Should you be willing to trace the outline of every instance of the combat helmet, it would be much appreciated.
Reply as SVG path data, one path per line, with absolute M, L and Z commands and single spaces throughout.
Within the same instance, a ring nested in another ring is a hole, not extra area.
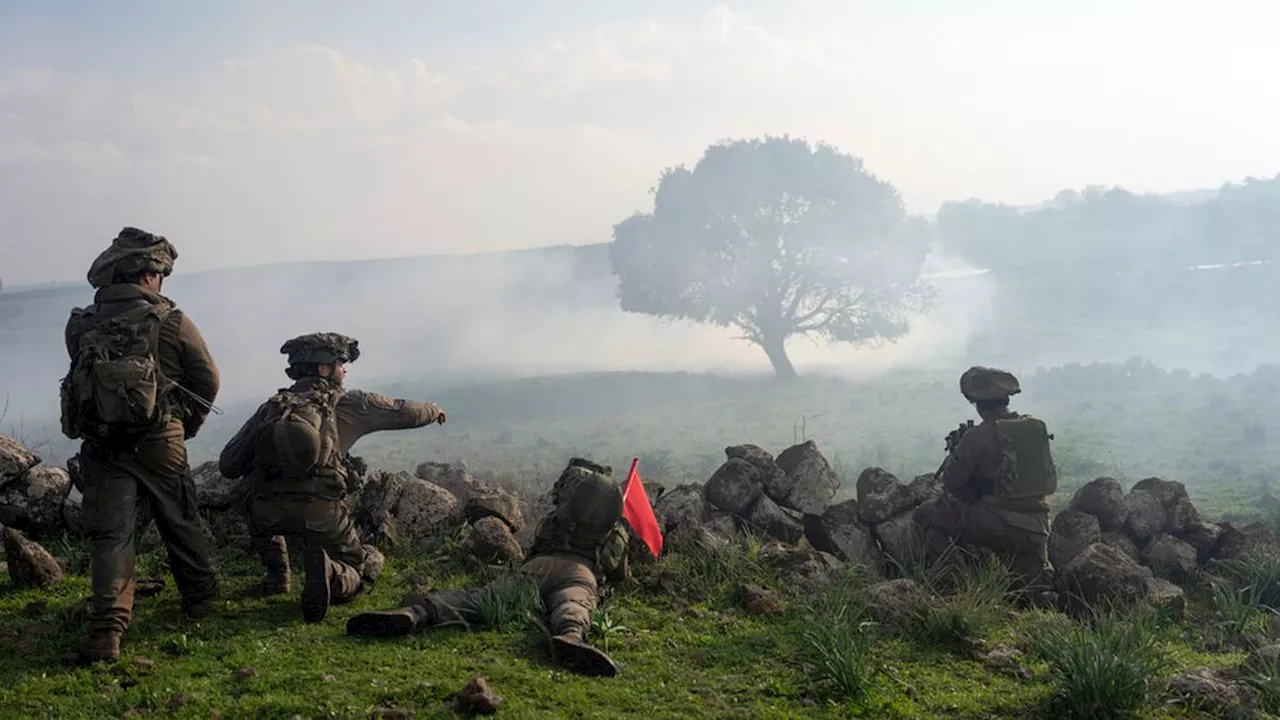
M 97 290 L 116 283 L 120 277 L 149 272 L 155 272 L 167 277 L 171 274 L 178 254 L 176 248 L 163 236 L 157 235 L 132 227 L 125 227 L 112 242 L 94 261 L 86 275 L 88 282 Z
M 1019 383 L 1015 376 L 1003 369 L 980 366 L 975 366 L 970 368 L 961 376 L 959 384 L 962 395 L 971 402 L 983 400 L 1004 400 L 1021 392 Z
M 324 332 L 307 334 L 290 339 L 281 346 L 280 352 L 288 356 L 288 362 L 290 366 L 309 364 L 326 365 L 338 362 L 348 363 L 355 362 L 361 354 L 356 339 L 338 333 Z

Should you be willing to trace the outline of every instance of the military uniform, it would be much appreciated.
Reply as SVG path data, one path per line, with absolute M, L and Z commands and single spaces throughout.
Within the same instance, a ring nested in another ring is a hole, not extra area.
M 352 481 L 351 470 L 343 464 L 300 477 L 283 477 L 257 462 L 254 454 L 256 437 L 271 411 L 270 404 L 265 402 L 229 441 L 220 457 L 220 471 L 228 478 L 246 478 L 237 488 L 232 502 L 249 524 L 252 546 L 266 568 L 265 589 L 268 594 L 288 592 L 291 572 L 284 534 L 301 535 L 305 549 L 307 587 L 303 595 L 304 618 L 311 622 L 322 620 L 329 604 L 350 602 L 366 584 L 375 582 L 383 564 L 380 552 L 363 545 L 343 500 Z M 444 421 L 444 413 L 434 404 L 394 398 L 359 390 L 343 390 L 333 380 L 315 376 L 299 376 L 289 392 L 329 390 L 339 393 L 335 408 L 338 456 L 348 456 L 351 447 L 364 435 L 381 431 L 417 428 Z M 290 355 L 290 366 L 353 361 L 360 355 L 356 341 L 331 333 L 307 335 L 287 342 L 281 352 Z
M 538 525 L 529 559 L 521 566 L 517 577 L 504 577 L 482 587 L 432 592 L 413 605 L 395 611 L 366 613 L 353 617 L 348 623 L 348 634 L 360 636 L 404 635 L 419 626 L 431 627 L 454 623 L 481 624 L 484 619 L 482 611 L 488 597 L 504 585 L 514 582 L 535 582 L 548 619 L 557 656 L 569 669 L 583 674 L 613 676 L 617 669 L 605 654 L 586 644 L 591 624 L 591 614 L 597 607 L 600 581 L 626 579 L 629 575 L 626 551 L 629 536 L 622 524 L 622 496 L 619 490 L 615 498 L 607 497 L 585 512 L 595 512 L 605 520 L 594 526 L 612 525 L 603 540 L 579 529 L 587 524 L 575 521 L 576 510 L 567 513 L 553 510 Z M 551 492 L 555 504 L 568 503 L 575 463 L 606 475 L 610 469 L 575 458 Z
M 197 618 L 210 610 L 218 594 L 218 582 L 210 558 L 210 549 L 201 528 L 184 440 L 197 435 L 220 388 L 219 372 L 197 327 L 167 298 L 119 278 L 147 271 L 169 275 L 178 252 L 164 239 L 127 227 L 113 245 L 96 259 L 87 277 L 97 290 L 92 306 L 72 313 L 65 330 L 66 349 L 74 361 L 82 334 L 100 321 L 147 304 L 170 311 L 156 333 L 155 359 L 161 373 L 204 403 L 175 390 L 168 395 L 169 416 L 134 445 L 122 446 L 86 437 L 80 451 L 84 522 L 91 546 L 92 595 L 88 624 L 89 638 L 81 647 L 81 655 L 89 659 L 114 659 L 119 654 L 119 638 L 131 623 L 135 584 L 134 530 L 139 499 L 147 499 L 168 553 L 168 558 L 186 613 Z
M 1029 588 L 1044 589 L 1052 574 L 1047 551 L 1049 532 L 1049 496 L 1056 487 L 1056 473 L 1042 422 L 1000 407 L 987 413 L 982 423 L 965 433 L 951 456 L 944 463 L 940 473 L 944 495 L 916 511 L 915 520 L 932 556 L 937 557 L 952 543 L 985 548 L 1010 560 L 1014 571 Z M 971 401 L 999 401 L 1021 392 L 1016 379 L 1004 370 L 975 367 L 966 372 L 961 381 L 961 392 Z

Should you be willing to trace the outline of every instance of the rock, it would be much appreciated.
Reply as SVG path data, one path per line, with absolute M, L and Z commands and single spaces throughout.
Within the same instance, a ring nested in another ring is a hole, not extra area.
M 763 493 L 763 476 L 757 467 L 742 459 L 731 458 L 719 467 L 705 485 L 705 497 L 708 502 L 725 511 L 741 517 L 747 516 L 751 508 Z
M 1131 492 L 1138 490 L 1152 493 L 1166 510 L 1172 510 L 1180 499 L 1188 497 L 1185 487 L 1181 482 L 1165 480 L 1155 477 L 1151 477 L 1140 481 L 1133 486 Z
M 1152 577 L 1148 581 L 1150 602 L 1157 608 L 1163 608 L 1169 613 L 1169 617 L 1175 622 L 1181 623 L 1185 616 L 1185 592 L 1181 587 L 1161 578 Z
M 523 528 L 515 533 L 516 540 L 527 550 L 531 549 L 537 525 L 546 515 L 553 511 L 554 507 L 550 493 L 546 492 L 535 496 L 530 499 L 520 498 L 522 513 L 526 520 Z
M 466 503 L 464 513 L 468 522 L 473 524 L 482 518 L 494 517 L 505 523 L 513 533 L 518 532 L 524 527 L 525 520 L 521 506 L 518 498 L 510 493 L 500 490 L 480 493 L 472 493 Z
M 803 535 L 803 527 L 800 521 L 787 514 L 785 510 L 766 495 L 762 495 L 753 507 L 746 519 L 752 525 L 775 539 L 788 543 L 797 543 Z
M 846 562 L 862 566 L 873 577 L 880 577 L 883 560 L 870 531 L 859 523 L 858 504 L 856 500 L 850 500 L 828 507 L 822 516 L 805 516 L 805 536 L 815 549 L 832 554 Z
M 738 446 L 728 447 L 724 450 L 727 458 L 746 461 L 758 469 L 761 474 L 761 481 L 765 494 L 778 503 L 785 502 L 795 486 L 795 480 L 779 468 L 771 454 L 758 446 L 748 444 Z
M 923 549 L 922 540 L 914 522 L 913 513 L 904 513 L 872 527 L 872 533 L 887 561 L 903 565 L 913 563 L 921 554 Z
M 886 473 L 880 476 L 875 484 L 880 486 L 879 492 L 870 492 L 864 495 L 860 493 L 858 498 L 860 518 L 864 523 L 871 524 L 882 522 L 915 506 L 915 496 L 908 486 L 900 482 L 893 476 Z M 864 471 L 863 475 L 879 470 L 872 468 Z M 868 487 L 873 483 L 867 483 Z
M 1100 542 L 1113 546 L 1122 551 L 1136 562 L 1141 562 L 1141 554 L 1139 549 L 1132 539 L 1122 533 L 1116 532 L 1105 532 L 1101 534 Z
M 1201 520 L 1198 524 L 1183 531 L 1179 536 L 1196 548 L 1199 562 L 1203 564 L 1208 561 L 1212 552 L 1222 535 L 1223 530 L 1219 525 Z
M 474 715 L 478 714 L 489 715 L 495 714 L 503 702 L 503 698 L 493 693 L 486 679 L 481 676 L 474 676 L 464 688 L 455 695 L 454 708 L 457 712 L 466 715 Z
M 1223 523 L 1219 526 L 1221 531 L 1217 542 L 1210 553 L 1210 558 L 1218 560 L 1229 560 L 1248 554 L 1258 552 L 1276 552 L 1276 539 L 1271 524 L 1265 521 L 1257 521 L 1238 529 L 1229 523 Z
M 745 610 L 748 615 L 777 614 L 782 610 L 776 593 L 752 584 L 740 584 L 734 587 L 734 595 L 739 605 Z
M 3 528 L 4 546 L 9 574 L 13 584 L 19 587 L 47 587 L 61 582 L 64 577 L 63 570 L 55 558 L 40 545 L 26 538 L 14 528 Z
M 731 514 L 713 508 L 708 514 L 706 519 L 701 528 L 716 541 L 727 541 L 735 537 L 739 531 L 738 522 Z
M 1128 502 L 1122 486 L 1113 478 L 1103 477 L 1096 479 L 1080 488 L 1073 497 L 1068 507 L 1070 510 L 1096 516 L 1101 532 L 1114 532 L 1122 529 L 1128 516 Z
M 810 440 L 798 445 L 792 446 L 779 455 L 776 461 L 777 466 L 790 477 L 794 484 L 785 501 L 779 504 L 808 515 L 820 515 L 831 502 L 839 488 L 840 483 L 837 476 L 814 442 Z
M 486 516 L 471 524 L 471 553 L 483 561 L 512 565 L 516 565 L 523 561 L 525 554 L 523 549 L 516 540 L 509 526 L 499 518 L 492 516 Z
M 1180 535 L 1200 526 L 1203 522 L 1197 510 L 1189 498 L 1184 496 L 1178 499 L 1168 513 L 1165 531 L 1176 535 Z
M 374 469 L 367 477 L 355 510 L 355 521 L 364 531 L 366 538 L 376 542 L 385 539 L 394 541 L 396 532 L 394 512 L 408 481 L 414 479 L 407 472 L 392 473 Z
M 434 484 L 405 474 L 404 486 L 394 511 L 395 525 L 398 533 L 406 537 L 426 537 L 432 534 L 442 525 L 459 518 L 461 514 L 461 505 L 458 499 L 446 489 Z
M 654 506 L 655 516 L 658 521 L 664 536 L 675 532 L 683 527 L 692 529 L 702 523 L 708 512 L 708 506 L 703 496 L 703 487 L 695 484 L 685 484 L 677 487 L 666 493 Z
M 899 479 L 891 473 L 881 468 L 871 467 L 862 471 L 855 483 L 855 497 L 860 503 L 875 495 L 883 495 L 891 492 L 894 487 L 901 485 Z
M 1064 510 L 1055 517 L 1051 526 L 1049 541 L 1049 556 L 1051 564 L 1055 567 L 1065 566 L 1086 548 L 1101 541 L 1100 520 L 1095 516 L 1081 511 L 1071 510 Z
M 1196 549 L 1188 543 L 1165 533 L 1160 533 L 1153 538 L 1143 551 L 1143 558 L 1156 576 L 1177 583 L 1186 583 L 1198 568 Z
M 1058 580 L 1068 604 L 1077 607 L 1082 603 L 1092 606 L 1113 601 L 1123 603 L 1138 602 L 1148 598 L 1150 591 L 1150 571 L 1140 565 L 1121 550 L 1103 543 L 1094 543 L 1058 572 Z
M 69 532 L 74 535 L 83 535 L 85 531 L 83 519 L 83 495 L 79 489 L 73 486 L 64 500 L 62 508 L 63 523 Z
M 868 610 L 878 623 L 891 629 L 899 629 L 907 626 L 914 620 L 918 608 L 927 601 L 926 593 L 915 581 L 908 579 L 895 579 L 874 584 L 867 588 Z
M 1257 717 L 1259 700 L 1256 691 L 1247 685 L 1236 681 L 1223 670 L 1206 668 L 1172 678 L 1168 684 L 1168 696 L 1180 703 L 1217 718 L 1243 719 Z
M 932 473 L 927 473 L 915 477 L 907 486 L 912 494 L 914 504 L 918 505 L 942 495 L 943 491 L 940 478 Z
M 790 547 L 774 541 L 765 545 L 761 550 L 761 559 L 777 568 L 784 581 L 810 593 L 818 590 L 829 581 L 831 572 L 835 569 L 814 549 L 802 547 Z
M 12 479 L 0 489 L 0 511 L 5 519 L 4 524 L 38 533 L 55 532 L 63 527 L 62 505 L 71 488 L 70 476 L 63 468 L 39 466 L 30 469 L 17 479 Z
M 430 461 L 420 464 L 416 469 L 414 475 L 418 478 L 424 480 L 444 489 L 451 493 L 465 506 L 473 493 L 489 491 L 499 489 L 495 486 L 478 480 L 468 473 L 464 463 L 443 463 Z
M 197 506 L 202 509 L 219 510 L 225 510 L 230 508 L 232 500 L 232 492 L 241 481 L 226 478 L 222 475 L 216 461 L 208 461 L 195 468 L 192 472 L 192 478 L 195 488 Z
M 1126 524 L 1129 534 L 1139 541 L 1148 539 L 1158 532 L 1162 531 L 1166 524 L 1168 515 L 1158 496 L 1149 491 L 1136 488 L 1129 493 L 1128 500 L 1128 514 Z
M 14 439 L 0 434 L 0 489 L 11 481 L 17 479 L 36 466 L 41 462 L 41 458 L 28 450 Z
M 1280 643 L 1271 643 L 1254 649 L 1240 666 L 1240 670 L 1272 670 L 1280 666 Z

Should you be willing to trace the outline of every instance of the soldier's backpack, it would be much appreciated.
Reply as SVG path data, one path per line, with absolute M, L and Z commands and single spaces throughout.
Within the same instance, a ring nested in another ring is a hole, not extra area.
M 598 561 L 600 548 L 604 546 L 623 518 L 623 499 L 621 489 L 607 469 L 588 461 L 574 458 L 553 488 L 556 504 L 554 510 L 540 528 L 535 543 L 535 552 L 560 551 L 575 553 Z
M 107 445 L 136 442 L 171 419 L 171 394 L 174 384 L 163 376 L 156 358 L 160 328 L 174 311 L 172 307 L 141 301 L 113 314 L 105 314 L 96 306 L 72 311 L 72 328 L 78 334 L 69 371 L 60 384 L 61 424 L 63 433 L 70 439 L 91 439 Z
M 336 407 L 343 394 L 341 388 L 321 387 L 302 391 L 282 389 L 267 401 L 268 411 L 254 438 L 255 462 L 267 469 L 269 475 L 285 478 L 302 478 L 330 471 L 335 474 L 345 475 L 341 456 Z
M 1034 417 L 1024 415 L 996 421 L 996 431 L 1003 458 L 1000 472 L 995 484 L 993 495 L 1007 501 L 1027 500 L 1046 497 L 1057 491 L 1057 474 L 1050 447 L 1051 437 L 1044 422 Z

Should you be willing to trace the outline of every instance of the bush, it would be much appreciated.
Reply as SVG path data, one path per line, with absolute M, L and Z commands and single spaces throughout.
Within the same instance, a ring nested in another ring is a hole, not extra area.
M 956 584 L 951 594 L 926 600 L 916 608 L 916 631 L 921 639 L 931 643 L 951 647 L 970 647 L 999 622 L 1013 588 L 1014 580 L 1009 568 L 997 558 L 989 557 L 984 563 L 966 566 L 956 573 Z

